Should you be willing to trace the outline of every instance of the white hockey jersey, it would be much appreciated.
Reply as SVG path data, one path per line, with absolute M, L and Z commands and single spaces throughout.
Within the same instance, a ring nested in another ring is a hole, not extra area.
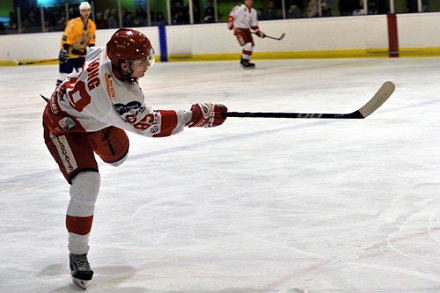
M 113 73 L 111 63 L 105 52 L 105 48 L 94 48 L 87 55 L 82 72 L 72 74 L 61 84 L 53 94 L 43 114 L 43 121 L 54 135 L 72 132 L 91 132 L 100 130 L 109 126 L 113 126 L 147 136 L 168 136 L 182 131 L 188 119 L 191 115 L 191 111 L 153 110 L 144 103 L 144 95 L 138 83 L 119 80 Z
M 238 5 L 233 8 L 233 9 L 230 13 L 228 19 L 228 23 L 232 23 L 234 28 L 249 29 L 258 30 L 258 24 L 257 13 L 255 9 L 247 7 L 246 5 L 242 4 L 243 5 Z

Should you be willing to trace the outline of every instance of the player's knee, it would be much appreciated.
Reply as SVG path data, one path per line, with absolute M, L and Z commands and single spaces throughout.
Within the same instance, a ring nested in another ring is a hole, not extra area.
M 248 42 L 250 43 L 246 43 L 243 47 L 243 51 L 244 50 L 252 52 L 253 48 L 253 47 L 252 43 Z
M 98 172 L 90 171 L 82 171 L 75 176 L 72 181 L 70 188 L 70 195 L 72 200 L 80 202 L 85 204 L 89 204 L 93 205 L 96 201 L 99 192 L 100 184 L 100 175 Z

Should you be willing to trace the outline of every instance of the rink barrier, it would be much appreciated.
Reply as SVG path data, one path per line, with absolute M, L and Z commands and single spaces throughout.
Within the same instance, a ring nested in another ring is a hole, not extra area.
M 388 14 L 387 17 L 388 40 L 389 53 L 389 57 L 393 58 L 394 57 L 399 57 L 399 48 L 398 35 L 397 18 L 396 14 Z
M 273 52 L 269 53 L 265 52 L 254 52 L 251 59 L 257 60 L 300 59 L 322 59 L 345 58 L 388 58 L 388 49 L 371 49 L 369 50 L 359 49 L 357 50 L 332 50 L 310 51 Z M 229 54 L 201 54 L 197 55 L 183 54 L 169 55 L 168 60 L 171 62 L 194 61 L 215 61 L 236 60 L 240 59 L 241 54 L 237 53 L 231 53 Z
M 278 35 L 285 32 L 286 36 L 282 41 L 255 38 L 256 45 L 253 56 L 254 59 L 293 59 L 316 58 L 382 58 L 390 56 L 390 52 L 401 57 L 440 57 L 440 38 L 437 38 L 437 29 L 440 25 L 440 13 L 414 13 L 412 14 L 355 16 L 265 21 L 260 22 L 261 29 L 269 34 Z M 225 23 L 188 25 L 136 28 L 148 36 L 156 51 L 158 62 L 236 60 L 240 58 L 241 50 L 232 31 L 228 30 Z M 17 60 L 24 62 L 32 62 L 52 59 L 58 56 L 60 40 L 62 32 L 50 32 L 48 33 L 5 35 L 0 35 L 0 65 L 15 65 L 10 56 Z M 97 46 L 104 46 L 116 29 L 108 29 L 96 31 Z M 33 51 L 28 48 L 39 48 Z M 56 64 L 56 62 L 45 64 Z

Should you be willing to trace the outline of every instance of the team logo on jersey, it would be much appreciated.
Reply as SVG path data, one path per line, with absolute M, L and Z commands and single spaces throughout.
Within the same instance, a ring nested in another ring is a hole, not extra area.
M 65 117 L 60 120 L 59 121 L 58 123 L 62 130 L 68 131 L 69 130 L 76 126 L 76 125 L 72 118 L 69 117 Z
M 115 91 L 113 86 L 113 82 L 109 73 L 105 73 L 105 79 L 107 91 L 108 96 L 112 99 L 116 98 L 115 97 Z
M 155 134 L 159 131 L 159 126 L 157 125 L 153 125 L 150 129 L 150 133 Z
M 114 106 L 117 111 L 121 116 L 129 112 L 134 112 L 138 113 L 144 110 L 144 108 L 140 102 L 136 101 L 132 101 L 125 105 L 120 103 L 115 104 Z

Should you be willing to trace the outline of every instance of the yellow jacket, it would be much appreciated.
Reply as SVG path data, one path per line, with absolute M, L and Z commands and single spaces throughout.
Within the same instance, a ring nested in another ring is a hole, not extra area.
M 85 27 L 81 17 L 77 17 L 69 20 L 66 26 L 65 31 L 62 38 L 61 45 L 62 50 L 66 44 L 69 45 L 68 52 L 68 58 L 73 58 L 82 57 L 86 55 L 87 51 L 87 47 L 91 45 L 95 45 L 95 38 L 96 26 L 94 22 L 89 18 L 87 22 L 87 27 Z

